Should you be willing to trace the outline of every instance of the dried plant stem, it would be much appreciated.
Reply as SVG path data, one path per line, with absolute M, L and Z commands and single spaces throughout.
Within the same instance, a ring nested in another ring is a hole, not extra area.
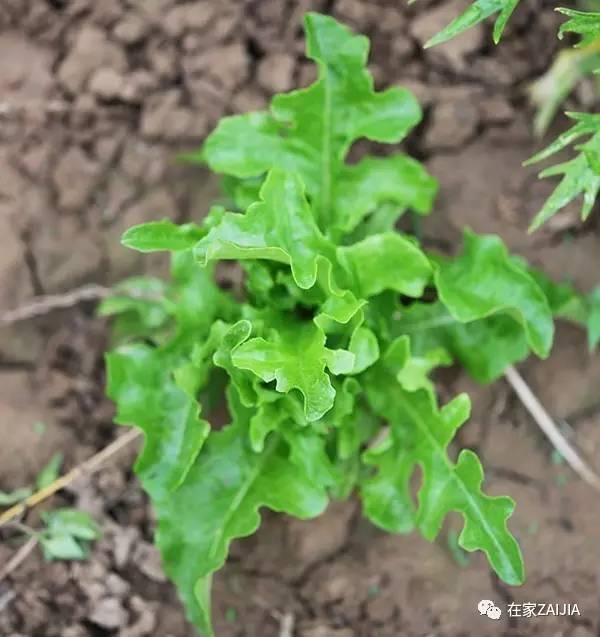
M 38 544 L 38 538 L 35 536 L 31 536 L 16 552 L 0 571 L 0 582 L 6 578 L 24 562 Z
M 280 615 L 279 620 L 280 622 L 279 637 L 293 637 L 294 627 L 295 623 L 295 619 L 294 614 L 287 612 Z
M 141 436 L 141 430 L 133 428 L 120 436 L 106 447 L 90 458 L 56 480 L 51 484 L 35 493 L 20 503 L 15 505 L 0 515 L 0 528 L 12 521 L 34 506 L 40 503 L 81 477 L 92 473 L 96 470 L 108 459 L 135 440 Z
M 0 315 L 0 325 L 9 325 L 21 321 L 30 319 L 38 316 L 43 315 L 55 310 L 69 308 L 82 302 L 104 298 L 114 293 L 110 288 L 92 284 L 80 287 L 64 294 L 49 295 L 37 297 L 30 303 L 4 313 Z
M 600 490 L 600 477 L 591 469 L 565 437 L 518 371 L 513 366 L 509 366 L 504 373 L 506 379 L 540 428 L 569 465 L 582 479 L 595 488 Z

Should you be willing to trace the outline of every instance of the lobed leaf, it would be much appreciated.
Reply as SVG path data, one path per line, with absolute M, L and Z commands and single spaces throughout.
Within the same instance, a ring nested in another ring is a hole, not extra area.
M 397 233 L 389 233 L 373 235 L 355 244 L 337 248 L 337 258 L 349 274 L 353 291 L 360 297 L 368 297 L 376 295 L 387 289 L 391 289 L 411 297 L 419 297 L 432 276 L 432 268 L 427 258 L 412 240 L 406 238 Z
M 528 344 L 537 355 L 544 358 L 548 355 L 552 344 L 554 330 L 551 311 L 545 295 L 525 268 L 511 259 L 502 241 L 496 236 L 478 236 L 467 230 L 464 236 L 464 249 L 460 256 L 450 261 L 440 261 L 434 277 L 440 299 L 454 318 L 464 323 L 491 316 L 500 312 L 507 313 L 522 325 Z
M 581 36 L 582 40 L 576 46 L 581 47 L 591 43 L 600 37 L 600 12 L 580 11 L 564 8 L 557 8 L 556 11 L 570 18 L 560 26 L 558 34 L 559 39 L 563 38 L 565 33 L 575 33 Z
M 157 541 L 167 573 L 177 584 L 190 618 L 206 637 L 214 636 L 210 618 L 210 575 L 222 566 L 232 539 L 250 535 L 258 528 L 260 521 L 259 508 L 266 507 L 304 519 L 314 517 L 322 513 L 328 501 L 323 486 L 312 481 L 306 470 L 291 460 L 285 443 L 276 436 L 271 436 L 261 454 L 252 451 L 247 441 L 247 422 L 236 422 L 220 431 L 212 434 L 181 485 L 174 494 L 168 494 L 155 503 L 158 520 Z
M 251 371 L 266 382 L 276 381 L 276 390 L 285 394 L 292 389 L 298 389 L 304 397 L 305 414 L 308 421 L 317 420 L 333 406 L 335 391 L 325 370 L 327 366 L 333 374 L 346 374 L 353 371 L 355 364 L 355 355 L 343 350 L 329 351 L 325 346 L 326 335 L 315 323 L 290 322 L 286 325 L 282 325 L 272 331 L 272 339 L 254 338 L 247 341 L 235 349 L 232 355 L 232 362 L 235 367 Z
M 499 15 L 495 22 L 493 34 L 493 40 L 497 44 L 501 38 L 503 31 L 519 0 L 475 0 L 468 8 L 437 34 L 425 43 L 425 48 L 429 48 L 443 43 L 459 35 L 470 28 L 483 21 L 490 16 L 499 13 Z
M 361 138 L 390 143 L 399 142 L 421 119 L 421 112 L 416 101 L 407 90 L 394 88 L 381 92 L 374 91 L 372 78 L 366 68 L 369 41 L 362 36 L 357 36 L 328 16 L 308 12 L 305 19 L 307 42 L 307 56 L 319 65 L 319 79 L 308 88 L 277 96 L 272 101 L 270 113 L 253 113 L 225 118 L 207 139 L 201 153 L 195 159 L 205 160 L 213 170 L 240 178 L 257 177 L 275 167 L 297 174 L 304 183 L 315 210 L 319 226 L 329 234 L 350 229 L 370 207 L 390 194 L 389 177 L 405 179 L 408 174 L 418 173 L 422 180 L 410 189 L 406 186 L 404 205 L 416 204 L 421 212 L 427 212 L 431 197 L 432 181 L 415 162 L 409 163 L 402 158 L 365 163 L 360 169 L 345 166 L 344 159 L 352 143 Z M 344 191 L 337 186 L 338 182 L 351 180 L 354 188 L 363 192 L 362 204 L 349 212 L 345 207 Z M 401 189 L 393 197 L 394 202 L 404 198 Z
M 195 398 L 178 385 L 172 373 L 172 362 L 166 354 L 159 349 L 140 344 L 130 344 L 111 352 L 106 358 L 108 380 L 106 393 L 118 405 L 115 420 L 118 424 L 129 425 L 134 424 L 145 432 L 145 445 L 136 464 L 136 471 L 150 494 L 173 490 L 183 481 L 210 430 L 210 423 L 200 418 L 200 406 Z
M 410 336 L 413 354 L 419 357 L 429 358 L 436 352 L 445 351 L 462 364 L 471 376 L 480 383 L 488 383 L 500 377 L 508 366 L 524 359 L 530 353 L 525 333 L 521 325 L 509 315 L 497 314 L 467 323 L 461 323 L 451 315 L 441 302 L 434 303 L 416 303 L 402 309 L 393 326 L 395 334 Z
M 269 259 L 290 265 L 297 285 L 305 290 L 313 286 L 317 276 L 317 262 L 320 255 L 332 251 L 328 243 L 319 230 L 305 196 L 303 184 L 296 174 L 273 169 L 269 174 L 260 192 L 261 201 L 251 205 L 245 214 L 226 213 L 218 224 L 201 240 L 194 247 L 194 255 L 203 264 L 215 259 Z
M 467 551 L 482 550 L 501 579 L 511 585 L 521 584 L 524 577 L 523 563 L 518 545 L 505 524 L 515 508 L 511 498 L 486 496 L 481 490 L 483 472 L 477 456 L 469 450 L 462 450 L 455 465 L 448 457 L 447 448 L 456 431 L 469 415 L 470 405 L 467 395 L 461 395 L 441 409 L 437 408 L 431 393 L 423 390 L 411 392 L 401 388 L 394 377 L 398 372 L 398 357 L 391 356 L 375 366 L 369 374 L 366 388 L 370 404 L 379 415 L 389 421 L 391 429 L 390 438 L 380 446 L 366 453 L 364 461 L 377 468 L 376 474 L 364 482 L 361 492 L 365 505 L 365 513 L 375 524 L 389 531 L 406 532 L 416 524 L 426 539 L 433 540 L 440 530 L 444 517 L 452 510 L 462 514 L 465 524 L 459 538 L 459 545 Z M 414 506 L 410 494 L 410 481 L 416 465 L 420 466 L 423 473 L 422 484 L 418 494 L 418 507 Z
M 581 217 L 583 221 L 589 216 L 600 188 L 600 164 L 598 150 L 600 146 L 600 114 L 568 113 L 566 114 L 577 122 L 573 127 L 561 135 L 550 145 L 529 159 L 524 165 L 528 165 L 542 160 L 563 149 L 580 137 L 591 134 L 589 141 L 585 144 L 576 148 L 580 153 L 570 160 L 552 167 L 543 171 L 539 174 L 540 178 L 562 174 L 563 178 L 537 214 L 530 226 L 529 231 L 533 232 L 565 206 L 579 196 L 583 194 Z

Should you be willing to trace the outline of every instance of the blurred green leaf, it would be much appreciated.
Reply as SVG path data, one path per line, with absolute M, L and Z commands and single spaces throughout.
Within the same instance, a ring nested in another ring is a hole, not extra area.
M 62 453 L 58 452 L 52 456 L 52 457 L 46 466 L 41 470 L 36 479 L 36 486 L 39 491 L 51 485 L 59 477 L 61 466 L 63 461 L 63 457 Z

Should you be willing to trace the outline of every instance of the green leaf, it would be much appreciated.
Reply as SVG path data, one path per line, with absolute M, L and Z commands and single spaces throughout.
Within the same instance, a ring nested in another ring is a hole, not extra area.
M 529 229 L 530 233 L 534 231 L 574 199 L 583 194 L 581 217 L 583 221 L 589 216 L 600 188 L 600 170 L 598 158 L 598 149 L 600 145 L 600 115 L 593 115 L 582 113 L 566 113 L 577 122 L 573 127 L 561 135 L 550 145 L 529 159 L 524 165 L 528 165 L 542 160 L 563 149 L 580 137 L 587 135 L 592 135 L 586 144 L 575 148 L 582 151 L 572 159 L 542 171 L 538 176 L 542 178 L 562 174 L 563 178 L 537 214 Z
M 500 12 L 495 24 L 493 35 L 494 42 L 497 44 L 501 37 L 507 22 L 518 3 L 518 0 L 475 0 L 469 7 L 442 30 L 425 43 L 425 48 L 429 48 L 445 42 L 455 37 L 494 14 Z
M 69 534 L 54 534 L 47 536 L 42 534 L 39 538 L 43 551 L 45 559 L 49 561 L 54 560 L 82 560 L 88 558 L 89 552 L 87 547 L 77 542 L 75 538 Z
M 412 158 L 400 154 L 385 158 L 366 157 L 356 164 L 347 166 L 335 182 L 334 197 L 337 206 L 336 223 L 343 232 L 350 232 L 369 214 L 385 203 L 393 203 L 403 207 L 409 207 L 419 214 L 428 214 L 431 210 L 437 191 L 437 182 L 429 175 L 421 164 Z
M 32 489 L 25 487 L 26 488 L 21 488 L 8 492 L 0 491 L 0 506 L 6 507 L 17 503 L 29 497 L 33 493 Z
M 511 498 L 486 496 L 481 490 L 483 472 L 477 456 L 469 450 L 462 450 L 455 465 L 448 457 L 447 448 L 456 431 L 469 415 L 470 405 L 467 395 L 460 395 L 440 410 L 436 406 L 431 394 L 426 391 L 407 392 L 400 387 L 394 377 L 397 373 L 395 366 L 384 360 L 369 372 L 367 391 L 370 403 L 378 414 L 389 421 L 391 429 L 390 438 L 379 447 L 366 453 L 365 461 L 378 469 L 375 475 L 364 482 L 362 493 L 366 515 L 376 524 L 389 531 L 405 532 L 416 524 L 426 539 L 433 540 L 439 532 L 444 518 L 452 510 L 462 514 L 465 524 L 459 538 L 459 545 L 467 551 L 481 550 L 485 552 L 491 565 L 502 580 L 511 585 L 521 584 L 524 577 L 523 563 L 518 545 L 505 524 L 515 507 Z M 416 509 L 410 495 L 410 481 L 417 464 L 422 468 L 423 476 Z
M 235 349 L 232 354 L 233 365 L 238 368 L 251 371 L 265 382 L 276 381 L 276 390 L 285 394 L 292 389 L 299 389 L 304 399 L 306 418 L 310 421 L 317 420 L 333 406 L 335 391 L 325 370 L 326 365 L 334 374 L 349 373 L 354 367 L 355 358 L 353 354 L 342 350 L 332 351 L 325 347 L 325 333 L 312 322 L 303 323 L 290 319 L 288 323 L 273 331 L 272 339 L 252 338 Z
M 94 520 L 88 513 L 69 508 L 62 508 L 49 511 L 43 513 L 42 517 L 47 526 L 47 531 L 53 535 L 69 535 L 77 539 L 91 541 L 101 537 L 101 533 L 97 524 Z
M 189 617 L 207 637 L 213 636 L 210 618 L 210 575 L 223 565 L 231 539 L 252 535 L 260 523 L 259 508 L 266 507 L 304 519 L 314 517 L 322 513 L 327 503 L 326 493 L 322 487 L 312 481 L 303 468 L 290 460 L 288 447 L 276 436 L 270 437 L 262 453 L 255 453 L 249 447 L 246 424 L 238 423 L 212 434 L 180 487 L 175 492 L 156 503 L 158 522 L 157 541 L 167 573 L 177 584 L 187 607 Z
M 191 249 L 205 234 L 203 229 L 192 223 L 181 225 L 176 224 L 166 219 L 161 221 L 150 222 L 130 227 L 123 235 L 121 241 L 124 246 L 143 252 L 165 251 L 177 251 Z
M 353 245 L 336 249 L 338 259 L 350 276 L 352 288 L 359 297 L 368 297 L 376 295 L 387 289 L 394 290 L 408 296 L 416 297 L 420 296 L 431 277 L 432 269 L 428 259 L 412 241 L 396 233 L 387 233 L 379 235 L 373 235 Z
M 543 135 L 561 106 L 577 85 L 584 77 L 593 73 L 600 67 L 600 54 L 596 43 L 582 48 L 562 50 L 557 54 L 548 70 L 533 82 L 529 88 L 531 100 L 537 107 L 534 123 L 534 131 L 539 136 Z
M 581 325 L 585 324 L 587 320 L 588 310 L 586 303 L 585 298 L 577 292 L 571 284 L 567 282 L 554 282 L 541 271 L 531 267 L 530 268 L 523 259 L 522 264 L 527 268 L 529 273 L 544 293 L 548 301 L 552 313 L 554 317 L 565 319 Z
M 434 277 L 440 298 L 451 314 L 460 322 L 468 322 L 487 317 L 500 312 L 507 313 L 521 324 L 531 349 L 540 357 L 545 358 L 549 353 L 552 343 L 554 329 L 551 312 L 545 295 L 528 272 L 511 258 L 499 237 L 490 235 L 478 236 L 469 231 L 465 231 L 463 252 L 457 259 L 441 261 Z
M 357 36 L 328 16 L 309 13 L 304 17 L 307 42 L 307 56 L 319 65 L 319 79 L 309 88 L 277 96 L 272 101 L 270 113 L 254 113 L 224 119 L 206 141 L 200 156 L 215 171 L 241 178 L 259 176 L 275 166 L 299 174 L 315 207 L 320 228 L 329 232 L 339 224 L 336 216 L 347 214 L 335 199 L 334 188 L 345 169 L 344 159 L 352 143 L 362 137 L 381 142 L 397 143 L 420 121 L 421 113 L 416 101 L 407 90 L 395 88 L 375 93 L 372 78 L 365 67 L 368 53 L 368 40 L 362 36 Z
M 564 8 L 557 8 L 556 11 L 570 18 L 560 26 L 558 34 L 559 39 L 563 39 L 565 33 L 576 33 L 582 37 L 582 41 L 575 46 L 579 47 L 588 45 L 600 37 L 600 13 L 588 11 L 580 11 Z
M 354 366 L 351 373 L 356 374 L 360 373 L 375 363 L 378 358 L 380 353 L 379 346 L 376 335 L 369 329 L 365 327 L 359 326 L 353 331 L 349 345 L 349 351 L 354 355 L 355 359 Z
M 113 334 L 117 341 L 125 338 L 146 336 L 150 338 L 156 338 L 162 329 L 168 327 L 171 316 L 171 308 L 167 301 L 168 287 L 164 281 L 150 277 L 132 277 L 119 283 L 114 289 L 114 295 L 103 299 L 96 310 L 97 316 L 111 316 L 116 317 L 113 327 Z
M 588 343 L 590 351 L 595 350 L 600 340 L 600 287 L 596 287 L 589 295 L 587 300 L 589 305 L 589 315 L 587 319 L 588 339 Z
M 268 259 L 291 265 L 294 278 L 299 287 L 306 289 L 314 285 L 317 275 L 317 260 L 322 253 L 330 253 L 331 249 L 318 228 L 306 199 L 303 185 L 297 175 L 275 169 L 270 172 L 261 190 L 261 201 L 252 205 L 245 214 L 226 213 L 219 224 L 214 227 L 205 238 L 198 242 L 194 249 L 195 256 L 203 264 L 215 259 Z
M 498 314 L 464 324 L 457 321 L 440 302 L 435 303 L 415 303 L 401 310 L 393 325 L 394 334 L 410 336 L 412 355 L 425 360 L 433 352 L 446 351 L 463 365 L 471 376 L 480 383 L 489 383 L 500 377 L 508 366 L 524 359 L 530 353 L 525 333 L 521 325 L 509 315 Z
M 52 457 L 45 467 L 41 470 L 36 479 L 36 484 L 37 490 L 42 490 L 49 486 L 58 479 L 63 459 L 63 454 L 57 451 Z
M 406 361 L 398 373 L 397 379 L 401 386 L 407 391 L 416 391 L 419 389 L 426 389 L 433 397 L 435 394 L 435 389 L 433 384 L 428 375 L 435 369 L 442 366 L 448 366 L 452 363 L 452 359 L 448 352 L 444 348 L 440 347 L 426 350 L 422 355 L 410 355 L 410 341 L 408 337 L 400 337 L 405 339 L 407 350 Z
M 195 397 L 179 387 L 171 371 L 172 362 L 164 351 L 141 344 L 132 344 L 121 347 L 106 356 L 108 380 L 107 392 L 117 405 L 116 423 L 127 425 L 136 425 L 145 433 L 145 445 L 136 465 L 136 470 L 150 494 L 164 490 L 173 490 L 183 481 L 210 430 L 209 423 L 199 417 L 200 407 Z
M 581 212 L 581 218 L 584 222 L 589 215 L 594 204 L 600 187 L 600 175 L 591 167 L 585 154 L 581 153 L 571 160 L 544 170 L 538 176 L 542 178 L 562 174 L 563 178 L 535 217 L 529 228 L 529 232 L 533 232 L 578 196 L 583 194 L 583 202 Z M 600 142 L 600 132 L 597 138 Z

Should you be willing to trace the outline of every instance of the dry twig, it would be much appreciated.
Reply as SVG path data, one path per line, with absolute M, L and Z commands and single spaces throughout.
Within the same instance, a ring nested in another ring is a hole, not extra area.
M 124 433 L 106 447 L 84 462 L 74 468 L 66 474 L 60 477 L 51 484 L 28 497 L 22 502 L 15 505 L 0 515 L 0 528 L 25 513 L 30 508 L 40 503 L 84 475 L 90 475 L 101 466 L 104 462 L 130 443 L 140 437 L 141 431 L 135 427 Z
M 504 373 L 506 379 L 537 424 L 570 466 L 582 479 L 595 488 L 600 490 L 600 477 L 591 469 L 565 437 L 518 371 L 513 366 L 509 366 Z
M 18 550 L 14 555 L 5 565 L 0 571 L 0 582 L 10 575 L 28 557 L 38 544 L 38 538 L 32 535 Z
M 105 298 L 114 292 L 111 288 L 92 284 L 80 287 L 64 294 L 50 295 L 37 297 L 30 303 L 4 313 L 0 315 L 0 325 L 10 325 L 20 321 L 26 320 L 49 313 L 56 310 L 72 307 L 82 302 Z

